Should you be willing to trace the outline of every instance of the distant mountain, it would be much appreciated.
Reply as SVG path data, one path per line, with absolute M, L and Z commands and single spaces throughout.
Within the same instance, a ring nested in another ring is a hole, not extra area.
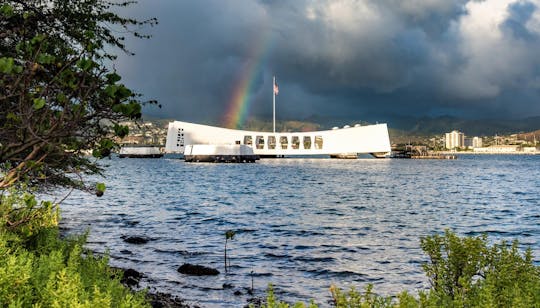
M 427 117 L 393 116 L 387 116 L 377 120 L 381 123 L 387 123 L 389 128 L 395 130 L 394 134 L 422 136 L 441 134 L 454 130 L 458 130 L 469 136 L 483 136 L 499 134 L 510 134 L 524 132 L 529 132 L 540 129 L 540 116 L 530 117 L 522 119 L 509 120 L 505 119 L 465 119 L 451 116 Z M 358 123 L 364 124 L 377 122 L 370 119 L 362 121 L 353 119 L 337 118 L 329 118 L 314 116 L 304 120 L 311 122 L 318 123 L 325 128 L 329 128 L 330 125 L 335 126 Z
M 539 141 L 540 143 L 540 130 L 535 130 L 537 131 L 534 131 L 526 133 L 518 134 L 518 139 L 523 140 L 525 140 L 531 143 L 536 143 L 537 145 Z
M 314 131 L 319 130 L 321 126 L 316 123 L 304 121 L 276 121 L 276 131 L 283 132 L 297 132 Z M 273 122 L 254 118 L 249 120 L 248 120 L 242 129 L 256 131 L 261 131 L 272 132 L 273 128 Z
M 477 136 L 503 134 L 509 134 L 523 132 L 529 132 L 540 128 L 540 116 L 526 118 L 515 120 L 491 119 L 477 119 L 473 120 L 447 116 L 431 118 L 426 117 L 420 118 L 399 118 L 389 122 L 389 126 L 398 129 L 417 134 L 423 134 L 427 135 L 440 134 L 454 130 L 458 130 L 470 136 L 479 135 Z
M 451 116 L 429 117 L 393 116 L 386 116 L 374 119 L 367 117 L 365 119 L 338 117 L 328 117 L 319 115 L 315 115 L 302 119 L 277 121 L 276 126 L 276 131 L 305 131 L 330 129 L 333 127 L 341 127 L 345 125 L 387 123 L 392 136 L 426 136 L 439 135 L 454 130 L 458 130 L 469 136 L 491 136 L 496 134 L 500 135 L 531 132 L 540 129 L 540 116 L 531 117 L 520 119 L 465 119 Z M 271 119 L 252 118 L 241 128 L 251 130 L 272 131 L 272 123 Z M 163 119 L 149 118 L 144 119 L 159 122 L 165 125 L 168 121 Z M 216 123 L 202 123 L 200 124 L 219 125 Z

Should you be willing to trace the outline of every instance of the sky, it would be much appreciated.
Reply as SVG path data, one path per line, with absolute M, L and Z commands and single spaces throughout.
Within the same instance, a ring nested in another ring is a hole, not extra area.
M 276 118 L 284 120 L 303 120 L 315 117 L 348 118 L 371 121 L 384 120 L 397 116 L 432 117 L 447 115 L 468 118 L 516 118 L 540 115 L 540 0 L 291 0 L 140 0 L 138 4 L 119 12 L 123 16 L 146 18 L 157 17 L 159 25 L 141 30 L 153 36 L 150 40 L 128 39 L 127 46 L 136 56 L 120 54 L 115 66 L 126 84 L 144 95 L 144 99 L 157 99 L 163 108 L 144 108 L 147 115 L 240 128 L 251 117 L 272 119 L 272 79 L 275 75 L 280 90 L 276 98 Z

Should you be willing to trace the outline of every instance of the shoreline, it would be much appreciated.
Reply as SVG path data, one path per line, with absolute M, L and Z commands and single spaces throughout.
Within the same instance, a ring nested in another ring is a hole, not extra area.
M 438 154 L 447 155 L 499 155 L 529 155 L 531 156 L 540 155 L 540 151 L 534 152 L 481 152 L 461 151 L 435 151 L 434 153 Z

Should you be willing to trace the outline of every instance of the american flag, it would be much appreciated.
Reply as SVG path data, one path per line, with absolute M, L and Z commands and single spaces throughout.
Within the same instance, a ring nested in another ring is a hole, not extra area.
M 274 78 L 273 90 L 275 95 L 278 95 L 279 91 L 279 88 L 277 83 L 275 79 Z

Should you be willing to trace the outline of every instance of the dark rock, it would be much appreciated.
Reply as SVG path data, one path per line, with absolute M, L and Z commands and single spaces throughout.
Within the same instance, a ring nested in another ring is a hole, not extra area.
M 183 274 L 195 276 L 216 275 L 218 275 L 220 272 L 216 269 L 199 265 L 195 265 L 187 263 L 186 263 L 179 267 L 177 271 Z
M 134 286 L 138 286 L 141 278 L 143 277 L 143 274 L 133 269 L 123 269 L 124 273 L 121 282 L 124 284 L 130 287 Z
M 252 297 L 247 299 L 248 305 L 244 306 L 247 307 L 264 307 L 265 300 L 263 298 L 259 297 Z
M 150 303 L 153 308 L 189 308 L 190 306 L 184 302 L 184 300 L 166 293 L 156 292 L 158 293 L 147 293 L 147 297 Z
M 125 243 L 126 242 L 132 244 L 144 244 L 148 242 L 149 240 L 148 238 L 139 236 L 130 236 L 126 237 L 122 237 Z
M 128 254 L 129 255 L 133 254 L 131 251 L 127 250 L 121 250 L 120 253 L 124 254 Z
M 233 294 L 236 296 L 240 296 L 244 294 L 239 290 L 236 290 Z
M 121 282 L 125 284 L 126 286 L 131 287 L 139 286 L 139 283 L 140 281 L 132 277 L 126 277 L 121 280 Z
M 129 268 L 124 270 L 124 276 L 134 277 L 135 278 L 139 279 L 143 277 L 143 274 L 133 269 L 132 269 Z
M 230 289 L 234 287 L 234 285 L 229 283 L 225 283 L 222 285 L 223 289 Z

